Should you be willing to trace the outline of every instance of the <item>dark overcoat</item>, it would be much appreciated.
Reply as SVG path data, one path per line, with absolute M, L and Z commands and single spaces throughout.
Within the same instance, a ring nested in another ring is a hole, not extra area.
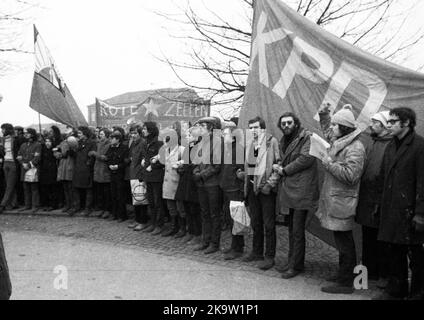
M 371 139 L 366 147 L 367 155 L 363 174 L 361 180 L 358 202 L 357 210 L 355 219 L 358 224 L 377 229 L 379 225 L 379 213 L 377 209 L 380 204 L 381 196 L 381 186 L 377 185 L 380 183 L 378 177 L 380 173 L 384 155 L 386 148 L 392 139 L 390 135 L 383 137 L 375 137 Z
M 57 184 L 57 174 L 58 168 L 57 163 L 58 161 L 54 155 L 52 148 L 48 149 L 45 145 L 42 145 L 42 150 L 40 166 L 40 171 L 39 180 L 40 184 L 47 185 Z
M 84 141 L 80 140 L 79 143 L 78 148 L 74 154 L 75 161 L 73 173 L 73 180 L 72 180 L 74 188 L 91 188 L 93 180 L 93 170 L 95 157 L 89 155 L 89 151 L 96 151 L 97 146 L 95 140 L 88 139 Z
M 284 136 L 280 142 L 280 153 L 282 165 L 285 173 L 280 180 L 278 190 L 277 206 L 278 213 L 286 212 L 289 208 L 301 210 L 308 210 L 316 207 L 319 196 L 318 183 L 318 176 L 316 160 L 313 156 L 309 155 L 310 143 L 310 133 L 301 128 L 297 136 L 285 147 Z
M 399 149 L 400 150 L 396 150 L 396 143 L 394 139 L 389 143 L 386 149 L 383 161 L 381 178 L 384 178 L 384 182 L 381 201 L 381 215 L 378 239 L 382 241 L 397 244 L 424 244 L 424 232 L 416 232 L 412 222 L 415 214 L 424 219 L 424 138 L 412 131 L 405 139 Z

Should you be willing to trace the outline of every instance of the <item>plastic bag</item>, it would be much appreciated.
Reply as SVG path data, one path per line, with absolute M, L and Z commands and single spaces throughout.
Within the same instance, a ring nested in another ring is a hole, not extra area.
M 230 213 L 233 220 L 233 224 L 232 233 L 234 235 L 247 235 L 250 231 L 250 223 L 251 225 L 250 217 L 244 202 L 238 201 L 230 201 Z
M 132 204 L 135 206 L 142 205 L 146 205 L 150 203 L 148 203 L 147 194 L 147 189 L 146 185 L 144 181 L 140 182 L 138 179 L 134 179 L 130 181 L 131 185 L 132 199 Z
M 26 172 L 24 178 L 24 182 L 28 182 L 32 183 L 34 182 L 38 182 L 38 175 L 37 168 L 33 167 L 35 168 L 32 168 L 27 171 Z

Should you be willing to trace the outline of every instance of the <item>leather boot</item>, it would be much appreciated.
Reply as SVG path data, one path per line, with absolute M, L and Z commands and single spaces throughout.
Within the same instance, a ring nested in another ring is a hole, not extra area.
M 174 235 L 178 232 L 178 221 L 176 216 L 171 216 L 171 225 L 169 229 L 163 233 L 162 232 L 162 236 L 166 237 Z
M 181 217 L 179 217 L 179 228 L 180 228 L 178 232 L 175 236 L 175 238 L 181 238 L 185 236 L 186 234 L 186 219 Z

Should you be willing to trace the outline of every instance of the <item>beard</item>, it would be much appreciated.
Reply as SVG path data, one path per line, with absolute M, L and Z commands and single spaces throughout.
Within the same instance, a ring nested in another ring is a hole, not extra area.
M 284 128 L 283 130 L 284 136 L 291 136 L 294 132 L 296 128 L 294 127 L 292 128 Z

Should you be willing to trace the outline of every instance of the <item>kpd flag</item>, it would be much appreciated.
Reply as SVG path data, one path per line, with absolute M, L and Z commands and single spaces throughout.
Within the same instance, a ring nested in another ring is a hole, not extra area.
M 305 127 L 318 129 L 317 110 L 324 103 L 330 103 L 336 111 L 344 104 L 349 103 L 353 105 L 355 115 L 362 128 L 368 126 L 371 116 L 380 111 L 400 106 L 410 107 L 417 112 L 417 131 L 424 134 L 424 75 L 391 63 L 367 53 L 336 37 L 297 13 L 279 0 L 256 0 L 255 5 L 251 52 L 250 68 L 244 100 L 240 116 L 240 124 L 246 128 L 248 120 L 258 115 L 264 118 L 271 133 L 280 136 L 276 121 L 280 115 L 287 111 L 291 111 L 298 115 Z

